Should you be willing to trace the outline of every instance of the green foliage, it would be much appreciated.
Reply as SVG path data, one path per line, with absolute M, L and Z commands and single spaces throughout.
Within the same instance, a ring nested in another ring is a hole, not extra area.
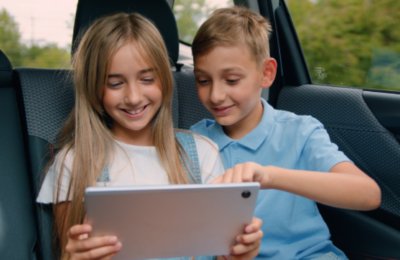
M 70 54 L 66 50 L 58 48 L 55 44 L 50 44 L 43 46 L 33 45 L 24 51 L 24 66 L 29 67 L 54 68 L 68 68 L 70 65 Z
M 222 7 L 233 6 L 233 0 L 221 0 L 217 1 L 197 0 L 193 1 L 183 0 L 174 0 L 174 13 L 176 18 L 180 36 L 180 40 L 186 43 L 191 44 L 193 40 L 194 36 L 196 32 L 199 27 L 211 13 L 215 9 Z
M 180 40 L 186 43 L 191 43 L 196 32 L 198 28 L 210 11 L 206 4 L 205 5 L 205 0 L 189 1 L 181 0 L 177 0 L 174 4 L 174 12 L 176 19 L 179 31 L 180 36 Z
M 5 53 L 12 63 L 13 67 L 18 67 L 22 66 L 29 67 L 54 68 L 66 68 L 70 67 L 70 57 L 69 50 L 63 49 L 58 47 L 54 44 L 48 44 L 41 46 L 34 44 L 31 47 L 21 42 L 21 38 L 18 26 L 13 17 L 4 9 L 0 11 L 0 49 Z
M 3 9 L 4 10 L 0 10 L 0 49 L 7 54 L 10 58 L 12 57 L 13 62 L 17 63 L 21 63 L 22 58 L 21 51 L 22 47 L 20 43 L 20 37 L 18 25 L 16 23 L 13 18 L 9 15 L 7 11 Z
M 382 0 L 378 1 L 368 0 L 286 0 L 309 67 L 312 78 L 315 83 L 355 86 L 365 88 L 392 89 L 400 90 L 399 80 L 400 76 L 399 62 L 400 44 L 400 32 L 397 28 L 400 23 L 400 0 Z
M 382 88 L 382 85 L 389 89 L 395 90 L 399 90 L 400 80 L 400 53 L 389 50 L 381 49 L 383 50 L 376 50 L 373 55 L 372 64 L 367 80 L 368 86 L 375 88 Z

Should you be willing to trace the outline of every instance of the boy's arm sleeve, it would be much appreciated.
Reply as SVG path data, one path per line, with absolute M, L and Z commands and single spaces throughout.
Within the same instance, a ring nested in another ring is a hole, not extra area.
M 304 146 L 302 150 L 302 161 L 301 159 L 302 168 L 309 170 L 328 172 L 332 167 L 338 163 L 346 161 L 351 161 L 343 152 L 339 150 L 338 146 L 332 142 L 328 133 L 322 124 L 317 120 L 312 123 L 313 127 L 305 140 Z

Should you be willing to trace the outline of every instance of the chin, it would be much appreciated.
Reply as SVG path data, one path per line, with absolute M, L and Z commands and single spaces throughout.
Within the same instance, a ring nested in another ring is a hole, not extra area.
M 216 122 L 220 125 L 224 127 L 228 127 L 235 124 L 237 122 L 235 121 L 234 121 L 228 118 L 215 118 Z

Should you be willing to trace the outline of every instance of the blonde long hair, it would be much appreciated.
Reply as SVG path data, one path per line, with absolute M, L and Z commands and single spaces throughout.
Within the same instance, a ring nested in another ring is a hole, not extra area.
M 75 224 L 82 223 L 85 213 L 83 203 L 84 189 L 95 184 L 103 169 L 110 159 L 113 152 L 114 139 L 110 130 L 110 119 L 104 110 L 102 104 L 102 89 L 105 84 L 110 61 L 119 48 L 133 41 L 140 49 L 145 57 L 156 70 L 157 76 L 161 79 L 162 89 L 162 104 L 158 112 L 151 122 L 153 127 L 152 136 L 159 157 L 168 175 L 169 182 L 175 184 L 188 183 L 187 168 L 181 161 L 184 155 L 183 150 L 177 142 L 174 133 L 172 118 L 172 105 L 173 81 L 167 51 L 161 35 L 154 25 L 141 15 L 134 13 L 129 14 L 120 13 L 99 19 L 92 24 L 83 36 L 73 58 L 73 76 L 75 87 L 75 105 L 64 126 L 60 133 L 58 145 L 65 153 L 61 163 L 60 176 L 63 174 L 62 169 L 68 152 L 72 152 L 73 160 L 71 178 L 67 198 L 72 198 L 71 205 L 63 217 L 55 220 L 55 224 L 63 256 L 67 239 L 66 235 L 69 228 Z M 59 202 L 57 193 L 57 202 Z

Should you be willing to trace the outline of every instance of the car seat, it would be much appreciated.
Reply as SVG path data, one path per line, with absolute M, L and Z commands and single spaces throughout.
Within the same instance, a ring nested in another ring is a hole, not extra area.
M 33 204 L 34 199 L 32 195 L 31 183 L 25 143 L 23 123 L 21 119 L 21 112 L 17 96 L 18 89 L 14 77 L 11 65 L 4 53 L 0 49 L 0 154 L 0 245 L 0 259 L 36 259 L 35 248 L 37 237 L 35 214 L 35 210 Z

